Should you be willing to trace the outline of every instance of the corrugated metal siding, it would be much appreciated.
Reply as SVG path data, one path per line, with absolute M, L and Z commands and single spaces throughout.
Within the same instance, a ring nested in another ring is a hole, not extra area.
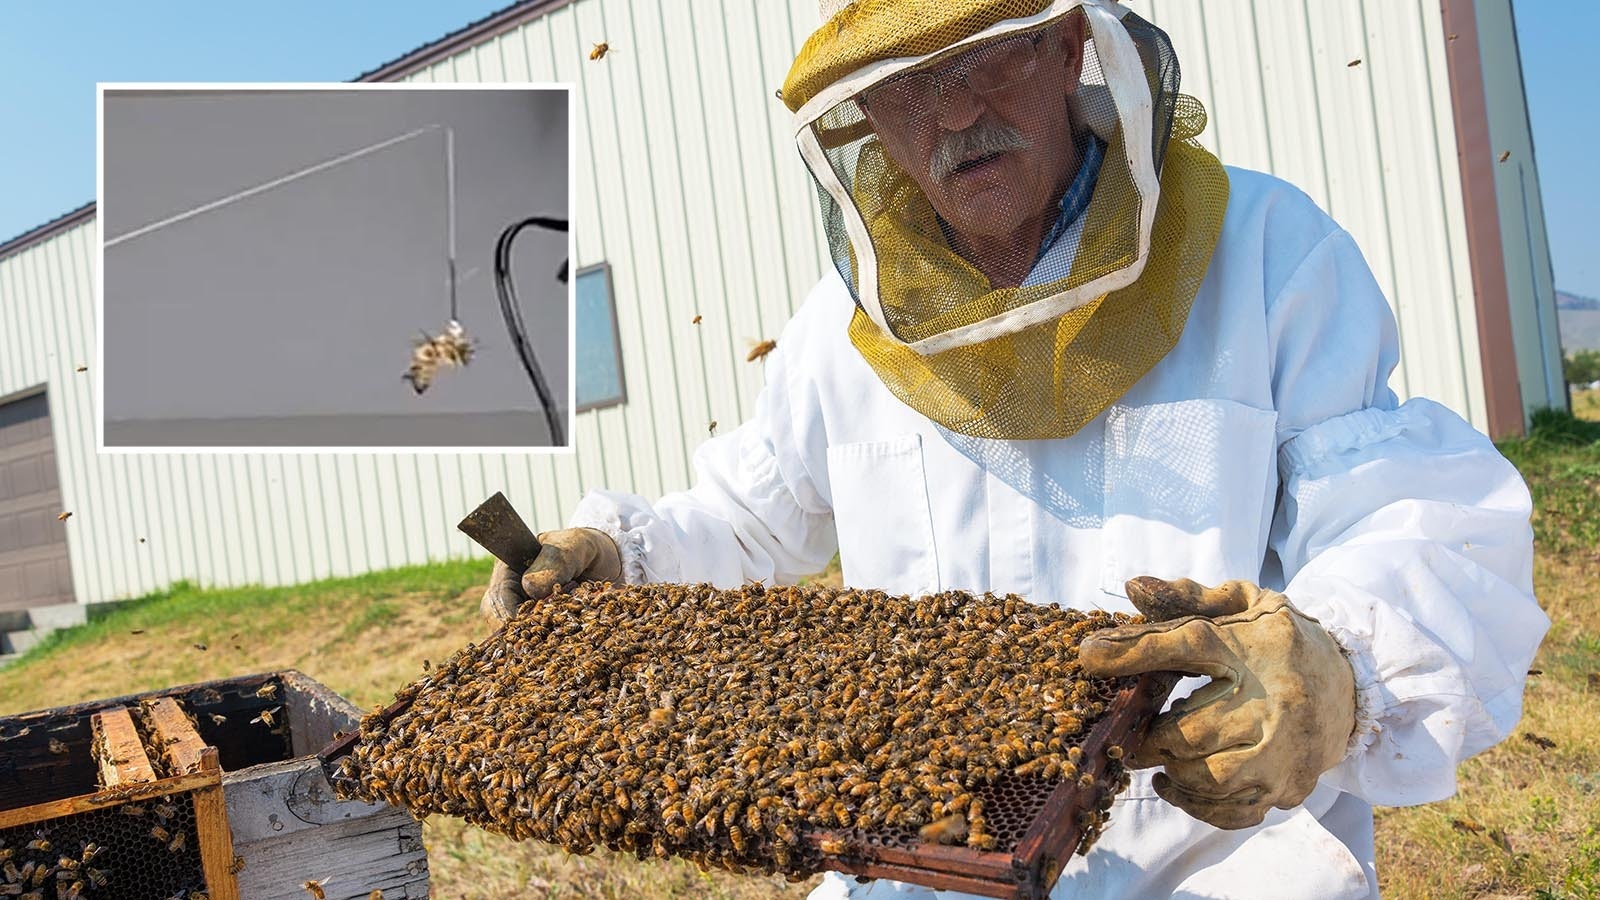
M 1510 0 L 1479 0 L 1473 5 L 1484 72 L 1484 85 L 1490 135 L 1496 157 L 1508 151 L 1511 156 L 1493 166 L 1512 327 L 1524 413 L 1548 407 L 1566 408 L 1568 401 L 1561 360 L 1551 256 L 1545 231 L 1540 187 Z
M 93 222 L 0 261 L 0 396 L 47 383 L 57 436 L 75 584 L 85 602 L 134 595 L 186 577 L 203 583 L 292 582 L 475 552 L 452 524 L 473 502 L 502 487 L 537 529 L 557 527 L 588 487 L 606 486 L 654 495 L 689 484 L 692 452 L 714 418 L 725 431 L 751 412 L 762 367 L 744 362 L 745 341 L 774 336 L 826 267 L 811 182 L 792 146 L 787 113 L 771 96 L 816 20 L 815 3 L 699 0 L 667 6 L 645 0 L 578 0 L 413 75 L 416 81 L 569 81 L 576 84 L 578 157 L 574 269 L 603 260 L 611 262 L 630 402 L 577 416 L 577 454 L 568 457 L 504 454 L 95 456 L 91 374 L 73 372 L 93 360 Z M 1205 101 L 1213 120 L 1204 140 L 1229 163 L 1271 170 L 1302 187 L 1355 234 L 1398 314 L 1407 362 L 1394 383 L 1403 393 L 1432 395 L 1484 427 L 1485 417 L 1439 8 L 1430 0 L 1334 5 L 1305 0 L 1149 0 L 1134 7 L 1172 33 L 1185 71 L 1184 89 Z M 612 46 L 602 62 L 586 58 L 599 40 Z
M 1482 430 L 1487 424 L 1447 71 L 1443 59 L 1445 37 L 1436 0 L 1365 0 L 1361 3 L 1324 3 L 1313 0 L 1150 0 L 1133 7 L 1170 34 L 1180 58 L 1183 91 L 1201 99 L 1211 116 L 1203 141 L 1227 163 L 1272 172 L 1301 188 L 1352 233 L 1395 312 L 1402 340 L 1402 362 L 1391 383 L 1401 397 L 1427 396 L 1453 408 Z

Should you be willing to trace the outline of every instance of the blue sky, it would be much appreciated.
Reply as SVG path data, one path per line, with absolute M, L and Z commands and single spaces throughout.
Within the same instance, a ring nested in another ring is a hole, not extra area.
M 1600 4 L 1590 0 L 1515 0 L 1514 10 L 1546 220 L 1557 289 L 1600 299 L 1600 174 L 1593 161 L 1600 142 L 1600 106 L 1595 99 L 1595 40 L 1600 37 Z
M 95 84 L 102 81 L 346 81 L 510 4 L 510 0 L 358 0 L 237 3 L 230 0 L 159 0 L 155 2 L 87 2 L 83 0 L 20 0 L 0 10 L 0 242 L 95 199 Z
M 97 81 L 343 81 L 507 5 L 510 0 L 342 0 L 333 3 L 292 0 L 256 4 L 187 0 L 127 3 L 43 0 L 7 4 L 0 26 L 0 241 L 93 200 L 95 155 L 94 86 Z M 1600 298 L 1600 175 L 1587 160 L 1600 145 L 1600 118 L 1594 111 L 1593 41 L 1600 32 L 1600 4 L 1587 0 L 1517 1 L 1516 17 L 1557 288 Z

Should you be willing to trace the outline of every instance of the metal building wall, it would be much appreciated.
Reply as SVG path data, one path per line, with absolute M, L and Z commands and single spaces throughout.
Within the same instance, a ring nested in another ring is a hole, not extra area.
M 476 552 L 451 524 L 474 502 L 502 487 L 537 529 L 562 524 L 585 488 L 605 486 L 654 496 L 690 483 L 692 451 L 715 419 L 725 431 L 750 413 L 762 367 L 744 362 L 745 341 L 775 336 L 827 264 L 817 229 L 814 191 L 789 138 L 788 114 L 773 97 L 796 49 L 817 23 L 812 0 L 684 0 L 575 0 L 410 75 L 417 81 L 571 81 L 576 85 L 578 158 L 575 269 L 603 260 L 612 263 L 629 401 L 577 416 L 576 455 L 267 455 L 95 456 L 89 378 L 73 371 L 93 354 L 93 221 L 0 261 L 0 396 L 48 381 L 61 462 L 74 582 L 86 603 L 131 596 L 186 578 L 208 584 L 287 583 Z M 1205 101 L 1213 119 L 1205 140 L 1231 164 L 1270 170 L 1301 186 L 1354 234 L 1398 313 L 1406 362 L 1393 383 L 1402 394 L 1434 396 L 1484 428 L 1485 413 L 1439 9 L 1435 0 L 1327 4 L 1312 0 L 1140 0 L 1133 7 L 1171 32 L 1184 64 L 1184 88 Z M 603 61 L 587 57 L 600 40 L 612 46 Z
M 1511 0 L 1476 0 L 1473 6 L 1484 74 L 1484 85 L 1490 137 L 1496 155 L 1510 153 L 1493 167 L 1512 328 L 1523 407 L 1527 413 L 1547 407 L 1566 408 L 1568 400 L 1562 367 L 1551 256 L 1545 231 L 1540 187 L 1521 67 Z
M 537 529 L 556 527 L 566 519 L 588 474 L 583 461 L 530 454 L 475 455 L 429 454 L 272 454 L 97 455 L 95 449 L 94 346 L 96 222 L 94 218 L 0 260 L 0 398 L 46 384 L 57 445 L 63 507 L 74 514 L 66 522 L 72 577 L 80 602 L 90 603 L 136 596 L 184 579 L 204 584 L 291 583 L 446 558 L 482 554 L 452 526 L 473 504 L 503 488 Z M 593 483 L 605 484 L 603 473 L 592 476 Z

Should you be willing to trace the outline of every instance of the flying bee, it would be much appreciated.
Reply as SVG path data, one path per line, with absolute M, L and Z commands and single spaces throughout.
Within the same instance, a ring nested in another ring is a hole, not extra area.
M 49 740 L 49 751 L 53 754 L 62 755 L 70 752 L 68 747 L 65 743 L 53 738 Z
M 968 825 L 965 816 L 959 812 L 955 812 L 919 828 L 919 837 L 926 843 L 952 844 L 965 839 L 968 833 Z
M 1511 154 L 1511 150 L 1506 150 L 1501 153 L 1499 157 L 1499 162 L 1504 163 L 1510 158 Z
M 278 688 L 276 684 L 272 683 L 266 683 L 256 690 L 255 694 L 258 698 L 267 699 L 273 698 L 277 692 Z
M 250 723 L 254 724 L 259 723 L 264 724 L 270 728 L 275 725 L 274 712 L 282 707 L 268 709 L 263 709 L 258 717 L 252 719 Z
M 316 900 L 326 900 L 326 895 L 324 887 L 328 879 L 325 878 L 320 880 L 307 880 L 302 884 L 302 888 L 306 891 Z
M 718 422 L 714 419 L 709 421 L 708 431 L 711 436 L 715 436 Z
M 595 44 L 589 54 L 589 59 L 593 61 L 602 59 L 608 53 L 610 49 L 608 42 L 603 41 Z
M 702 315 L 696 314 L 693 318 L 691 324 L 696 325 L 701 324 L 702 320 Z
M 777 345 L 777 341 L 768 339 L 770 340 L 757 341 L 749 341 L 749 351 L 746 357 L 746 362 L 754 362 L 763 358 L 774 350 Z
M 64 511 L 58 514 L 58 521 L 65 521 L 72 515 L 72 511 Z
M 214 724 L 220 725 L 224 724 L 228 721 L 225 715 L 212 713 L 210 717 Z

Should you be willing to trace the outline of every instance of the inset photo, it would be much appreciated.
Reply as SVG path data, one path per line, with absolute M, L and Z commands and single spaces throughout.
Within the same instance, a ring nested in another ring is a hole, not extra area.
M 102 450 L 110 452 L 221 450 L 569 449 L 574 402 L 570 88 L 565 85 L 99 85 Z

